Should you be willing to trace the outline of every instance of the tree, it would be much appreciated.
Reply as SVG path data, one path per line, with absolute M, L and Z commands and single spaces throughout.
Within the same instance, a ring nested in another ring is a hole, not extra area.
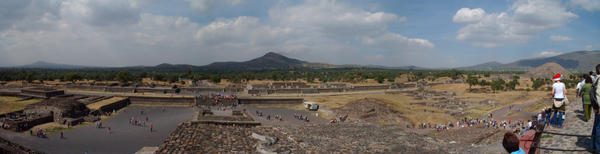
M 502 79 L 495 79 L 497 80 L 493 80 L 490 84 L 491 87 L 494 92 L 496 92 L 496 90 L 502 90 L 504 89 L 505 81 Z
M 519 81 L 517 80 L 521 77 L 517 76 L 513 76 L 513 80 L 507 83 L 506 84 L 506 88 L 511 90 L 515 90 L 516 89 L 516 85 L 520 85 Z
M 27 83 L 31 83 L 34 79 L 34 73 L 30 71 L 28 71 L 27 73 L 26 71 L 25 78 L 26 82 L 27 80 Z
M 123 83 L 127 83 L 131 81 L 134 81 L 134 78 L 132 74 L 127 71 L 119 71 L 117 74 L 116 78 L 119 82 Z
M 383 83 L 385 79 L 385 78 L 382 74 L 378 74 L 374 76 L 376 77 L 374 79 L 379 83 Z
M 544 81 L 544 79 L 539 78 L 533 79 L 535 78 L 531 78 L 531 79 L 533 83 L 532 88 L 535 90 L 537 90 L 545 84 Z
M 211 74 L 210 76 L 210 80 L 214 83 L 220 83 L 221 81 L 221 77 L 219 75 L 215 74 Z
M 467 80 L 468 85 L 469 83 L 469 90 L 473 89 L 472 88 L 472 85 L 477 85 L 478 83 L 479 78 L 475 76 L 472 75 L 468 75 Z
M 76 72 L 70 72 L 65 75 L 64 76 L 64 80 L 66 81 L 70 81 L 74 83 L 74 82 L 82 79 L 82 75 L 81 77 L 80 73 Z

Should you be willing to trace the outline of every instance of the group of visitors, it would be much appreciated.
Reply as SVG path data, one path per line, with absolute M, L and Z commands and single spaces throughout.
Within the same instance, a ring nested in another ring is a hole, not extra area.
M 303 119 L 305 122 L 309 122 L 308 116 L 306 115 L 298 114 L 293 115 L 295 116 L 295 118 L 302 121 Z
M 348 115 L 344 115 L 346 116 L 341 116 L 337 118 L 339 119 L 334 119 L 330 120 L 329 124 L 330 122 L 330 124 L 335 123 L 339 123 L 337 122 L 345 123 L 343 122 L 347 119 Z M 316 115 L 318 116 L 318 112 Z
M 433 129 L 439 131 L 448 130 L 454 128 L 458 129 L 459 128 L 468 128 L 472 127 L 485 128 L 504 129 L 515 130 L 512 132 L 524 132 L 530 129 L 535 129 L 537 121 L 535 120 L 526 120 L 528 121 L 521 120 L 517 121 L 509 120 L 505 120 L 499 121 L 492 119 L 481 119 L 477 118 L 471 119 L 465 118 L 455 123 L 451 122 L 447 124 L 434 124 L 433 127 L 431 123 L 425 123 L 419 124 L 418 128 L 423 129 Z
M 274 119 L 279 121 L 283 121 L 283 118 L 278 114 L 274 114 Z M 263 115 L 264 114 L 260 111 L 256 110 L 256 114 L 257 116 L 262 117 Z M 267 120 L 271 120 L 271 116 L 269 113 L 266 117 Z

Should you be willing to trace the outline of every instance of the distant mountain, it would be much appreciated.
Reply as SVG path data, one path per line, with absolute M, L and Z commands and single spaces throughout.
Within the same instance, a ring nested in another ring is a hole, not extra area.
M 511 63 L 505 64 L 500 63 L 496 62 L 490 62 L 472 66 L 457 68 L 464 70 L 473 70 L 496 71 L 527 71 L 534 68 L 550 62 L 556 63 L 560 65 L 568 70 L 576 72 L 588 72 L 594 68 L 600 61 L 598 61 L 600 58 L 600 50 L 596 50 L 594 51 L 579 51 L 571 52 L 555 56 L 550 57 L 546 57 L 526 59 L 516 61 Z
M 282 69 L 284 70 L 289 69 L 293 69 L 310 68 L 309 62 L 302 61 L 297 59 L 290 58 L 273 52 L 266 53 L 264 56 L 247 61 L 241 62 L 215 62 L 204 66 L 200 66 L 200 70 L 211 71 L 220 71 L 218 70 L 227 71 L 236 71 L 249 70 L 253 71 L 258 70 L 275 70 Z
M 22 68 L 41 69 L 75 69 L 88 68 L 92 68 L 89 66 L 71 65 L 67 64 L 63 64 L 53 63 L 41 61 L 38 61 L 31 64 L 24 65 L 20 66 L 16 66 L 12 68 Z

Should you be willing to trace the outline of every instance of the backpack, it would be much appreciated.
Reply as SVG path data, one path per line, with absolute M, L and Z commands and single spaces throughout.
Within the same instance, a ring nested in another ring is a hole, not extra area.
M 597 79 L 592 85 L 590 91 L 590 99 L 592 104 L 598 104 L 598 99 L 597 101 L 596 93 L 598 86 L 598 82 L 600 79 Z

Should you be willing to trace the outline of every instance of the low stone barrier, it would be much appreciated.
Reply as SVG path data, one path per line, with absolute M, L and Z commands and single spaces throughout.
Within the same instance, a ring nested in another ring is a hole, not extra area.
M 305 101 L 304 100 L 303 98 L 238 98 L 238 104 L 301 104 Z
M 196 105 L 197 99 L 198 98 L 192 97 L 158 97 L 138 96 L 129 96 L 129 101 L 133 104 L 140 104 L 161 105 L 176 105 L 191 106 Z

